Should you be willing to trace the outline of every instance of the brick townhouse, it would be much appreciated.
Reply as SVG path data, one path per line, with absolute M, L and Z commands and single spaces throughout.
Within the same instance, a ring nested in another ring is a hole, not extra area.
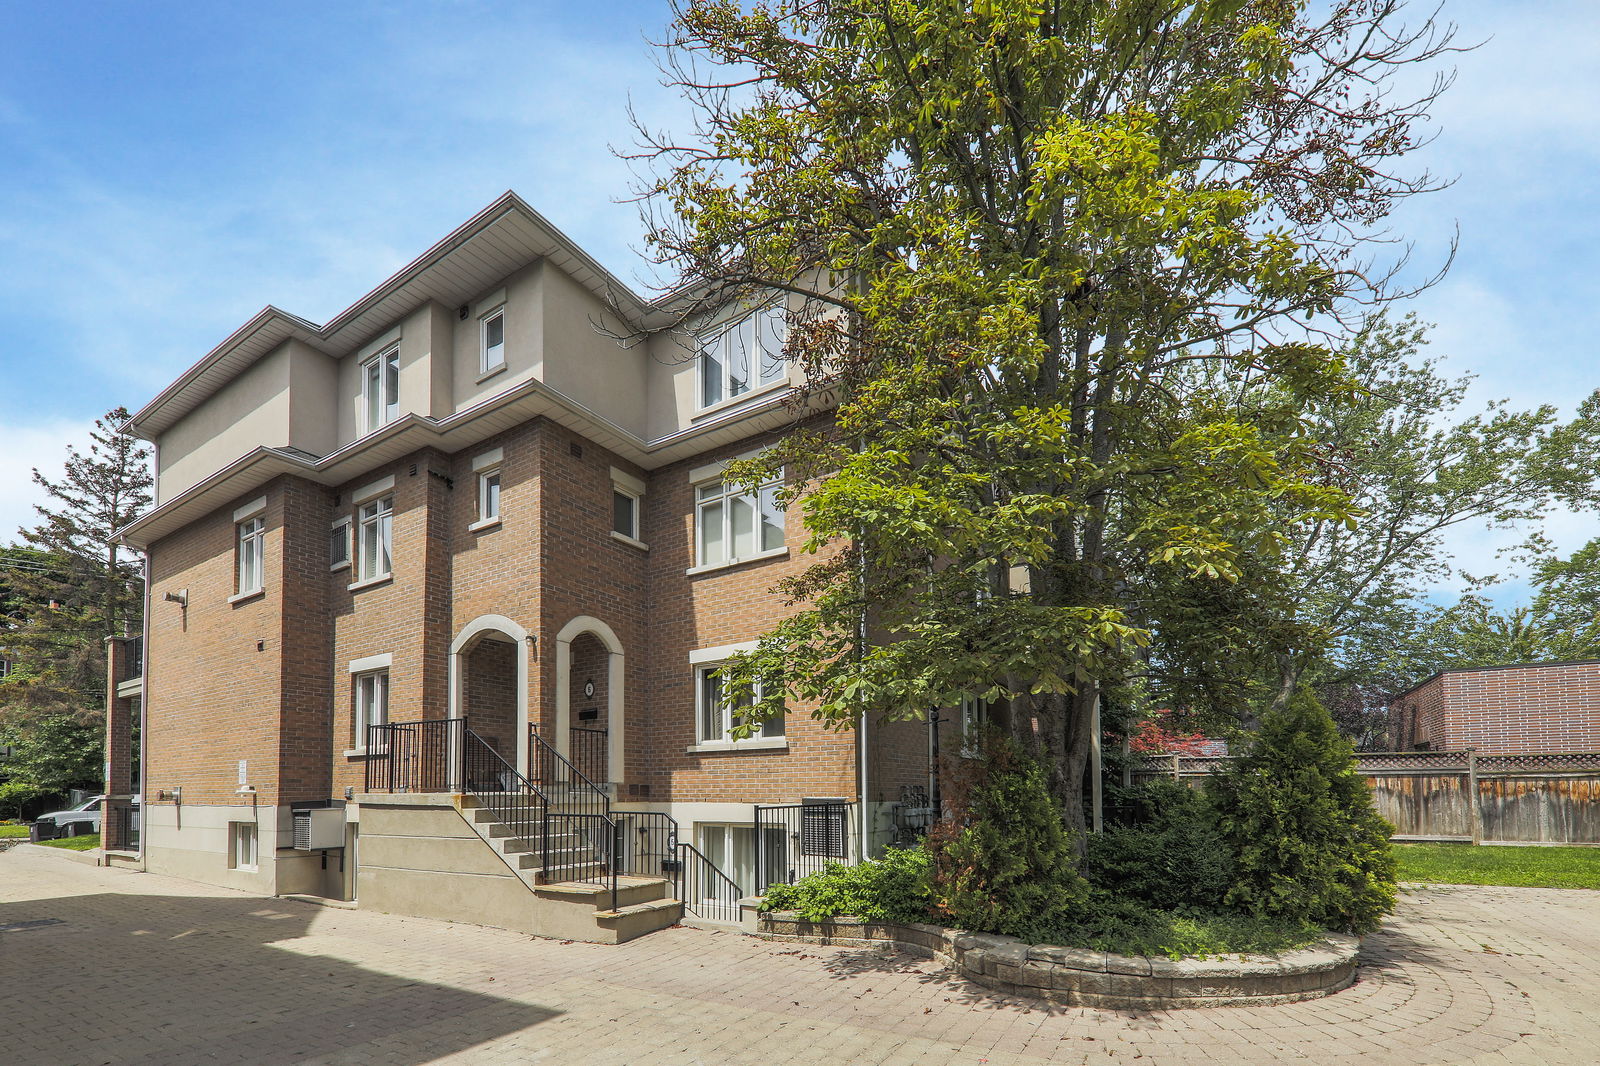
M 1392 745 L 1401 750 L 1460 751 L 1471 747 L 1484 754 L 1509 755 L 1583 752 L 1600 752 L 1600 660 L 1522 664 L 1440 671 L 1394 698 L 1390 704 Z
M 746 740 L 729 736 L 738 713 L 721 694 L 716 664 L 749 645 L 787 609 L 773 584 L 808 565 L 798 515 L 777 509 L 771 485 L 750 493 L 722 481 L 723 466 L 828 413 L 781 354 L 785 305 L 733 307 L 692 329 L 673 328 L 665 307 L 636 296 L 514 194 L 508 193 L 323 326 L 268 306 L 133 416 L 127 428 L 156 445 L 157 503 L 119 536 L 147 554 L 147 627 L 141 641 L 113 641 L 108 760 L 107 856 L 152 870 L 266 893 L 323 895 L 381 909 L 599 940 L 626 938 L 688 915 L 728 919 L 731 899 L 829 860 L 868 855 L 924 819 L 931 741 L 926 725 L 868 723 L 830 732 L 797 705 Z M 963 715 L 947 714 L 944 743 L 958 742 Z

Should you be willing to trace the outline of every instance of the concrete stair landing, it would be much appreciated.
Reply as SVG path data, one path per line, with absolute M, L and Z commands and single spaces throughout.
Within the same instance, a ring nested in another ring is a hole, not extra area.
M 619 876 L 615 907 L 608 887 L 569 879 L 571 874 L 593 869 L 593 854 L 579 835 L 563 831 L 541 840 L 536 825 L 521 829 L 505 824 L 464 794 L 360 794 L 361 826 L 358 896 L 360 907 L 512 929 L 548 937 L 597 943 L 621 943 L 680 922 L 684 904 L 670 896 L 669 884 L 664 878 Z M 548 876 L 545 872 L 545 847 L 552 858 Z

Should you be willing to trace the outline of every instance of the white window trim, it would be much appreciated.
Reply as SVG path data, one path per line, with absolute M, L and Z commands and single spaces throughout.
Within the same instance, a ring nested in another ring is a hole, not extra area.
M 735 739 L 726 735 L 715 739 L 709 739 L 702 736 L 705 715 L 703 675 L 706 670 L 722 663 L 737 653 L 752 651 L 759 646 L 757 640 L 691 651 L 689 658 L 694 687 L 695 742 L 686 748 L 687 753 L 775 750 L 787 749 L 789 745 L 787 707 L 785 715 L 785 735 L 773 737 L 755 736 L 744 739 Z M 731 715 L 724 711 L 724 719 L 731 728 Z
M 361 487 L 352 494 L 352 504 L 359 505 L 370 501 L 374 498 L 389 492 L 395 487 L 396 479 L 392 474 Z
M 395 396 L 386 396 L 387 364 L 391 356 L 397 361 L 396 378 L 399 374 L 398 360 L 400 348 L 398 340 L 392 344 L 382 347 L 375 353 L 362 359 L 359 365 L 361 385 L 361 411 L 366 433 L 370 434 L 400 419 L 398 379 L 396 385 Z M 378 404 L 378 418 L 373 420 L 372 387 L 369 370 L 374 364 L 380 368 L 377 376 Z M 396 408 L 393 419 L 385 415 L 390 407 Z
M 352 591 L 378 584 L 393 578 L 393 530 L 394 506 L 392 497 L 389 498 L 389 536 L 388 541 L 389 569 L 381 572 L 375 572 L 366 577 L 359 577 L 365 571 L 362 554 L 365 550 L 364 528 L 367 523 L 363 520 L 360 511 L 381 501 L 385 498 L 380 495 L 364 500 L 355 515 L 356 550 L 353 554 L 358 579 L 347 587 Z
M 392 653 L 384 653 L 352 661 L 349 665 L 350 687 L 350 706 L 353 746 L 345 751 L 345 756 L 358 756 L 368 754 L 370 750 L 366 745 L 367 730 L 361 727 L 361 683 L 365 678 L 380 675 L 385 677 L 383 709 L 385 723 L 389 722 L 390 699 L 392 691 L 390 678 L 392 663 Z
M 330 523 L 330 538 L 329 543 L 331 547 L 333 533 L 343 527 L 343 535 L 345 547 L 345 558 L 342 562 L 330 563 L 329 570 L 333 572 L 350 568 L 353 564 L 354 554 L 354 547 L 352 535 L 354 524 L 353 515 L 344 515 Z
M 504 483 L 501 476 L 504 453 L 500 447 L 474 458 L 472 468 L 475 474 L 476 494 L 476 518 L 468 527 L 468 532 L 476 532 L 500 526 L 502 520 Z M 489 477 L 500 478 L 497 509 L 493 515 L 484 514 L 486 482 Z
M 746 391 L 736 396 L 729 395 L 729 360 L 724 356 L 721 361 L 724 378 L 722 385 L 723 397 L 710 404 L 703 404 L 706 364 L 703 354 L 708 346 L 715 344 L 749 319 L 760 317 L 775 309 L 785 312 L 778 304 L 766 304 L 717 321 L 701 334 L 708 339 L 696 338 L 695 409 L 697 416 L 719 411 L 724 408 L 745 403 L 758 396 L 786 387 L 789 383 L 789 368 L 786 360 L 780 365 L 779 376 L 771 382 L 759 382 L 761 355 L 759 350 L 760 326 L 756 327 L 756 351 L 752 352 L 754 380 Z
M 229 856 L 230 868 L 238 871 L 253 873 L 259 871 L 261 843 L 259 826 L 254 821 L 232 820 L 229 823 Z M 248 864 L 239 861 L 240 855 L 239 840 L 241 827 L 246 827 L 250 830 L 252 841 L 251 856 L 254 861 Z
M 506 340 L 506 308 L 503 302 L 478 315 L 479 361 L 479 375 L 488 376 L 493 372 L 506 368 L 505 354 Z M 489 322 L 497 315 L 501 318 L 501 343 L 499 347 L 499 357 L 497 362 L 489 363 L 489 347 L 487 343 L 487 331 Z
M 237 524 L 260 514 L 265 511 L 267 502 L 266 497 L 262 496 L 239 507 L 233 513 L 233 522 Z
M 241 519 L 235 519 L 235 566 L 236 592 L 227 600 L 231 605 L 263 594 L 265 590 L 265 522 L 259 511 Z M 245 557 L 247 536 L 244 527 L 253 523 L 259 527 L 248 535 L 248 539 L 254 541 L 254 551 L 253 584 L 246 586 Z
M 645 551 L 649 550 L 648 545 L 641 539 L 643 520 L 643 502 L 646 490 L 646 481 L 614 466 L 609 468 L 609 472 L 613 493 L 629 497 L 633 500 L 633 533 L 628 533 L 614 529 L 614 504 L 613 508 L 613 527 L 610 531 L 610 536 L 614 540 Z

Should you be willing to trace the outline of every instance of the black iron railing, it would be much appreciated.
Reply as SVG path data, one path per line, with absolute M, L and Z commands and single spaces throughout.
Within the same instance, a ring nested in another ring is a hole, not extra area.
M 573 727 L 569 731 L 569 749 L 571 762 L 586 777 L 593 782 L 604 783 L 610 780 L 608 773 L 608 754 L 609 732 L 607 728 Z
M 672 879 L 676 897 L 684 902 L 685 909 L 699 917 L 734 924 L 740 920 L 739 901 L 745 894 L 737 884 L 692 844 L 679 840 L 677 847 L 676 875 Z
M 793 883 L 803 877 L 820 871 L 829 863 L 851 863 L 851 804 L 843 801 L 820 801 L 786 805 L 756 805 L 754 811 L 755 893 L 761 893 L 772 883 Z
M 528 781 L 546 804 L 540 839 L 545 882 L 566 881 L 607 885 L 610 889 L 615 910 L 621 850 L 619 824 L 613 819 L 608 795 L 560 753 L 530 729 Z
M 371 725 L 367 728 L 366 745 L 365 790 L 369 792 L 447 792 L 458 790 L 450 770 L 459 763 L 465 724 L 465 719 L 453 718 Z

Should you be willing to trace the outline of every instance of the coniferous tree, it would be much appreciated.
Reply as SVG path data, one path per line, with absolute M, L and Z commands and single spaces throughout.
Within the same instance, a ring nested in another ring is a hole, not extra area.
M 1208 783 L 1224 838 L 1235 855 L 1234 883 L 1224 902 L 1259 916 L 1309 922 L 1325 927 L 1365 933 L 1394 908 L 1396 885 L 1395 863 L 1389 843 L 1392 827 L 1375 812 L 1368 786 L 1356 769 L 1351 744 L 1340 736 L 1328 712 L 1303 685 L 1284 706 L 1269 711 L 1249 752 Z
M 35 468 L 32 480 L 46 492 L 47 502 L 37 505 L 39 524 L 21 531 L 23 551 L 12 550 L 3 566 L 12 610 L 6 643 L 14 671 L 0 691 L 0 716 L 14 729 L 64 713 L 90 724 L 102 714 L 106 686 L 104 641 L 107 636 L 139 633 L 141 621 L 140 555 L 114 542 L 113 534 L 140 514 L 151 502 L 152 479 L 148 446 L 117 429 L 129 416 L 119 407 L 97 420 L 86 452 L 70 446 L 61 479 L 50 479 Z

